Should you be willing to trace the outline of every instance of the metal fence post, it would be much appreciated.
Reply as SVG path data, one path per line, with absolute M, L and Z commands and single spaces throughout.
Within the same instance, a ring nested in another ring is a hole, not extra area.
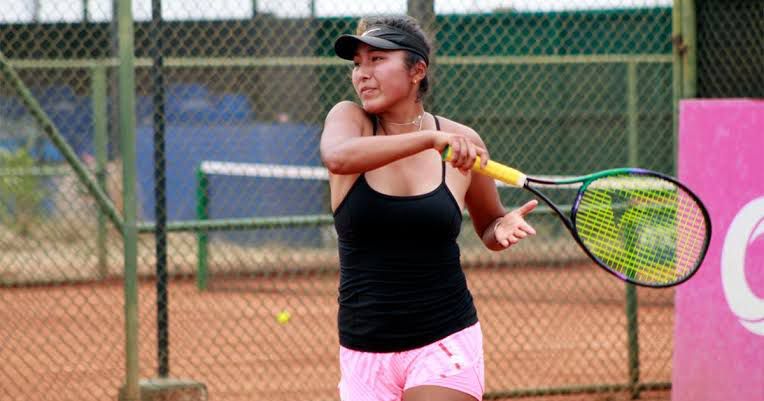
M 208 234 L 206 230 L 202 229 L 197 229 L 197 286 L 199 290 L 205 290 L 207 287 L 208 263 Z M 196 172 L 196 212 L 198 221 L 204 221 L 208 220 L 208 178 L 200 165 Z
M 138 340 L 139 332 L 137 273 L 137 223 L 136 170 L 136 143 L 135 130 L 136 126 L 135 103 L 134 35 L 131 0 L 118 0 L 118 51 L 119 59 L 118 76 L 119 98 L 119 120 L 122 156 L 123 160 L 123 206 L 124 274 L 126 341 L 126 354 L 125 401 L 140 401 Z
M 157 318 L 157 342 L 158 376 L 163 378 L 169 376 L 169 344 L 168 281 L 167 262 L 168 258 L 167 241 L 166 157 L 165 146 L 165 93 L 163 61 L 162 20 L 162 0 L 152 0 L 151 6 L 152 12 L 151 28 L 152 34 L 152 42 L 150 46 L 152 59 L 151 77 L 153 89 L 153 116 L 154 166 L 155 227 L 156 276 Z
M 683 98 L 692 98 L 696 96 L 697 92 L 697 57 L 696 34 L 696 21 L 695 0 L 683 0 L 682 12 L 681 13 L 682 36 L 686 49 L 683 59 L 683 66 L 682 70 L 683 76 Z
M 94 147 L 96 167 L 95 173 L 98 186 L 106 193 L 107 182 L 108 143 L 107 102 L 107 89 L 106 67 L 102 65 L 91 68 L 92 103 L 94 132 L 95 136 L 94 143 Z M 104 278 L 108 273 L 106 243 L 107 236 L 106 217 L 102 207 L 98 207 L 97 247 L 98 273 L 100 278 Z
M 639 398 L 639 392 L 640 369 L 639 365 L 638 306 L 636 287 L 631 284 L 626 284 L 626 306 L 628 353 L 629 385 L 632 399 Z M 627 124 L 628 146 L 628 164 L 631 166 L 638 166 L 638 103 L 637 80 L 637 65 L 634 61 L 627 63 Z

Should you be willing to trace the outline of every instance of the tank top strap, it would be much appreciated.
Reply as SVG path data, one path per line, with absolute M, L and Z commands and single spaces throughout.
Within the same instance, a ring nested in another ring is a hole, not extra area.
M 446 163 L 447 162 L 443 161 L 441 162 L 442 166 L 442 183 L 445 183 L 446 175 Z M 433 116 L 437 132 L 438 131 L 440 131 L 440 124 L 438 119 L 436 115 L 433 114 Z
M 378 126 L 378 120 L 376 115 L 374 114 L 369 114 L 372 124 L 373 129 L 372 134 L 374 136 L 376 136 L 376 134 Z

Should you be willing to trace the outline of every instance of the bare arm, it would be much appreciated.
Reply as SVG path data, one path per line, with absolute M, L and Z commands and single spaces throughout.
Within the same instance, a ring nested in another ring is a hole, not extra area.
M 320 150 L 323 163 L 331 173 L 344 175 L 356 174 L 375 169 L 394 161 L 434 147 L 434 131 L 421 131 L 405 135 L 377 136 L 362 136 L 363 124 L 366 117 L 362 110 L 356 105 L 350 102 L 343 102 L 336 105 L 327 115 L 321 139 Z
M 428 149 L 436 149 L 441 152 L 446 146 L 452 146 L 454 155 L 453 166 L 467 172 L 476 155 L 487 161 L 488 155 L 484 149 L 471 142 L 464 134 L 430 130 L 425 130 L 402 135 L 362 136 L 363 126 L 367 117 L 359 106 L 351 102 L 340 102 L 327 114 L 321 139 L 320 150 L 323 163 L 332 174 L 344 175 L 357 174 L 378 168 L 392 162 Z
M 465 199 L 476 232 L 481 238 L 485 246 L 490 249 L 496 251 L 505 249 L 530 235 L 535 235 L 535 230 L 523 218 L 534 209 L 538 203 L 534 199 L 517 209 L 507 213 L 501 202 L 493 179 L 484 175 L 473 173 L 471 182 L 466 194 Z M 482 140 L 475 133 L 472 141 L 478 141 L 480 145 L 484 147 Z
M 475 231 L 481 238 L 485 246 L 492 250 L 500 250 L 505 248 L 500 246 L 494 235 L 494 228 L 502 217 L 507 213 L 500 200 L 495 182 L 492 178 L 476 173 L 472 173 L 472 178 L 465 197 L 466 205 L 470 214 Z

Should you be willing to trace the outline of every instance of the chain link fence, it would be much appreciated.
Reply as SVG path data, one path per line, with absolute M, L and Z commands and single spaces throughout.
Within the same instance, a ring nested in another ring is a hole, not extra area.
M 706 0 L 696 0 L 698 56 L 697 68 L 698 80 L 697 97 L 715 98 L 730 97 L 741 97 L 764 98 L 764 82 L 761 78 L 764 74 L 764 5 L 761 1 L 743 0 L 721 2 Z
M 356 1 L 230 1 L 224 2 L 164 2 L 161 21 L 148 1 L 134 1 L 136 174 L 138 215 L 139 341 L 140 378 L 182 378 L 205 384 L 210 400 L 336 400 L 338 383 L 336 316 L 338 259 L 325 178 L 317 147 L 325 115 L 336 102 L 353 98 L 349 63 L 333 56 L 332 43 L 338 34 L 354 32 L 358 14 L 407 13 L 406 4 L 381 3 L 366 9 Z M 4 60 L 0 94 L 0 318 L 0 398 L 11 400 L 114 400 L 125 381 L 125 317 L 121 223 L 123 196 L 122 156 L 118 118 L 116 8 L 108 1 L 58 2 L 36 0 L 7 9 L 0 24 Z M 494 158 L 536 175 L 577 175 L 615 166 L 635 165 L 669 173 L 674 171 L 672 72 L 672 11 L 670 2 L 624 1 L 573 9 L 543 9 L 534 1 L 502 2 L 408 1 L 434 39 L 436 59 L 430 72 L 434 90 L 425 100 L 426 110 L 465 123 L 481 134 Z M 659 389 L 655 399 L 666 399 L 671 377 L 673 291 L 631 290 L 589 263 L 554 215 L 542 209 L 530 218 L 540 234 L 503 254 L 484 250 L 467 219 L 460 240 L 463 262 L 485 335 L 487 399 L 576 394 L 579 399 L 620 399 Z M 524 201 L 528 195 L 503 187 L 501 199 L 509 208 Z M 572 193 L 562 190 L 552 197 L 564 204 Z

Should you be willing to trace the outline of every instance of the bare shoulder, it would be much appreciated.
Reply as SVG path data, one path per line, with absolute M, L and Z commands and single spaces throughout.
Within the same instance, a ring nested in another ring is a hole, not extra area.
M 343 140 L 351 137 L 371 135 L 372 127 L 371 120 L 361 106 L 350 101 L 343 101 L 334 105 L 325 118 L 322 135 L 322 146 L 337 140 Z
M 466 125 L 452 120 L 442 116 L 437 116 L 441 126 L 441 130 L 448 132 L 460 134 L 464 135 L 472 140 L 476 144 L 484 147 L 485 145 L 481 137 L 475 130 L 470 127 Z
M 341 101 L 332 107 L 332 108 L 327 114 L 326 121 L 348 120 L 355 121 L 362 121 L 367 119 L 365 112 L 360 105 L 351 101 Z

